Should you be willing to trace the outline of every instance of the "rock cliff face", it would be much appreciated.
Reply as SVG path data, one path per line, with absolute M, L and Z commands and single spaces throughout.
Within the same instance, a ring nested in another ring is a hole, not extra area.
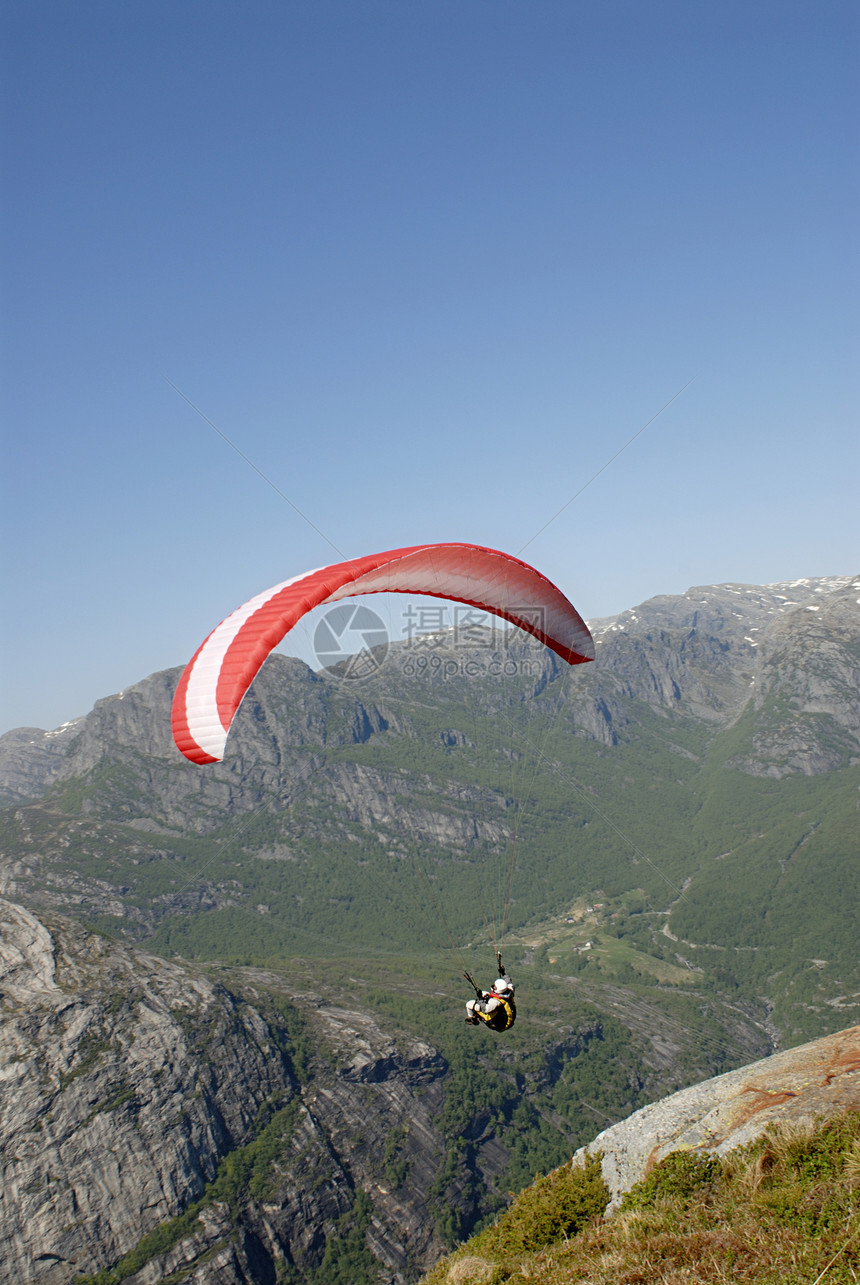
M 28 727 L 16 729 L 0 737 L 0 798 L 4 802 L 39 798 L 53 783 L 65 766 L 70 745 L 77 740 L 85 720 L 81 718 L 50 732 Z
M 208 982 L 154 957 L 130 953 L 68 923 L 47 927 L 21 907 L 2 901 L 0 905 L 0 1030 L 2 1177 L 0 1192 L 0 1275 L 7 1280 L 69 1281 L 74 1269 L 90 1272 L 113 1262 L 156 1224 L 176 1214 L 214 1177 L 219 1158 L 247 1137 L 265 1100 L 296 1092 L 289 1062 L 258 1013 Z
M 752 730 L 750 750 L 738 758 L 737 765 L 749 774 L 780 777 L 795 773 L 814 776 L 857 760 L 860 737 L 860 652 L 857 631 L 859 581 L 846 590 L 814 600 L 775 620 L 763 636 L 750 717 Z
M 441 1248 L 422 1202 L 436 1177 L 444 1143 L 433 1123 L 443 1095 L 444 1060 L 426 1043 L 393 1039 L 364 1014 L 330 1007 L 320 999 L 304 997 L 308 1038 L 325 1071 L 301 1085 L 293 1067 L 291 1043 L 267 992 L 259 990 L 259 1007 L 186 969 L 110 942 L 63 920 L 44 924 L 20 906 L 0 900 L 0 1066 L 4 1084 L 0 1108 L 0 1279 L 56 1285 L 112 1265 L 153 1229 L 200 1199 L 227 1154 L 241 1155 L 272 1119 L 278 1125 L 259 1173 L 256 1201 L 230 1209 L 228 1184 L 202 1205 L 199 1223 L 134 1275 L 140 1285 L 204 1260 L 188 1279 L 221 1285 L 274 1280 L 278 1262 L 312 1275 L 324 1257 L 326 1241 L 363 1191 L 369 1199 L 368 1246 L 395 1282 L 432 1260 Z M 391 1168 L 395 1149 L 404 1168 Z
M 778 1053 L 755 1063 L 687 1088 L 645 1108 L 599 1134 L 589 1146 L 578 1151 L 575 1160 L 586 1154 L 602 1154 L 602 1170 L 615 1206 L 630 1188 L 671 1152 L 684 1150 L 722 1155 L 759 1137 L 770 1124 L 809 1125 L 845 1111 L 860 1111 L 860 1025 L 797 1048 Z

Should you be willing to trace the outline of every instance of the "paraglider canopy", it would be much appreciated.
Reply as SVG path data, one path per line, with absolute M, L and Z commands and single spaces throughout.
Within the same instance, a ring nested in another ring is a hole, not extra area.
M 201 765 L 222 759 L 229 729 L 243 698 L 264 660 L 298 621 L 315 607 L 359 594 L 393 592 L 440 597 L 462 602 L 497 615 L 538 639 L 571 665 L 594 660 L 593 641 L 585 623 L 562 592 L 535 569 L 511 555 L 465 542 L 413 546 L 342 562 L 296 576 L 255 596 L 220 623 L 202 644 L 182 674 L 173 702 L 172 724 L 175 743 L 186 758 Z

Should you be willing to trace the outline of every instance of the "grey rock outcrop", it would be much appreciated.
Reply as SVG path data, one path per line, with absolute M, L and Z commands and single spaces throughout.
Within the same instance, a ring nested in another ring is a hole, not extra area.
M 602 1154 L 602 1172 L 612 1195 L 612 1209 L 630 1188 L 671 1152 L 684 1150 L 722 1155 L 759 1137 L 770 1124 L 806 1125 L 842 1112 L 860 1110 L 860 1025 L 780 1053 L 688 1088 L 645 1107 L 599 1134 L 592 1143 L 575 1154 L 574 1163 L 586 1154 Z

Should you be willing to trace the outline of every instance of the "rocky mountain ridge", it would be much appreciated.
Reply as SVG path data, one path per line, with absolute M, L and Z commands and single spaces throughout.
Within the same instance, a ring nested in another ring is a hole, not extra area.
M 733 584 L 692 588 L 681 596 L 658 596 L 618 616 L 590 622 L 601 668 L 607 668 L 624 694 L 669 710 L 684 704 L 699 718 L 730 726 L 748 709 L 754 721 L 769 699 L 782 699 L 787 707 L 777 729 L 752 730 L 752 749 L 735 766 L 753 775 L 817 774 L 856 758 L 860 744 L 860 658 L 857 645 L 860 598 L 860 576 L 804 579 L 764 586 Z M 835 745 L 824 748 L 830 729 L 835 731 Z M 816 719 L 828 720 L 827 731 L 816 725 Z
M 575 675 L 583 690 L 574 694 L 582 735 L 606 740 L 606 702 L 619 694 L 668 710 L 682 703 L 700 718 L 730 723 L 747 704 L 759 710 L 770 694 L 784 696 L 798 713 L 831 717 L 844 735 L 843 750 L 853 757 L 860 752 L 860 662 L 857 657 L 860 575 L 802 579 L 763 586 L 731 584 L 690 588 L 684 595 L 660 595 L 620 614 L 589 621 L 598 651 L 597 664 Z M 275 726 L 270 711 L 272 685 L 265 670 L 252 688 L 233 734 L 234 761 L 252 744 L 258 756 L 270 735 L 273 741 L 258 779 L 260 785 L 289 786 L 278 768 L 281 748 L 361 742 L 387 730 L 399 731 L 396 703 L 404 698 L 403 672 L 412 655 L 409 647 L 394 646 L 392 660 L 375 682 L 341 685 L 350 714 L 334 729 L 331 714 L 343 713 L 324 673 L 315 675 L 301 661 L 272 657 L 268 669 L 277 668 L 277 686 L 302 687 L 302 697 L 279 708 Z M 52 731 L 23 727 L 0 736 L 0 798 L 10 802 L 39 798 L 54 782 L 85 775 L 104 759 L 104 743 L 133 742 L 146 757 L 176 763 L 167 720 L 156 716 L 168 708 L 178 672 L 171 669 L 97 703 L 90 715 L 79 717 Z M 514 642 L 508 649 L 516 662 L 527 655 L 540 690 L 561 671 L 552 654 Z M 835 764 L 832 757 L 785 763 L 778 771 L 824 772 Z M 450 645 L 441 634 L 433 653 L 448 658 Z M 229 780 L 229 769 L 219 766 L 204 779 Z M 424 687 L 443 680 L 429 671 Z M 394 698 L 390 708 L 382 708 L 377 699 Z M 224 789 L 211 802 L 223 802 Z

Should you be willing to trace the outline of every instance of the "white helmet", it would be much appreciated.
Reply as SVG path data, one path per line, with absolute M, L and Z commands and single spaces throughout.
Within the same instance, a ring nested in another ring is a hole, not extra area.
M 514 987 L 508 978 L 499 978 L 493 984 L 493 992 L 500 996 L 512 996 L 514 992 Z

